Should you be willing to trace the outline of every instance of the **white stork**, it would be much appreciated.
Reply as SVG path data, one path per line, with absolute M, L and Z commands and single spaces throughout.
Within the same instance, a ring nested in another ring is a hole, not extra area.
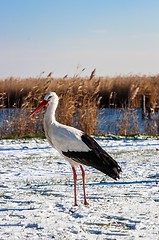
M 91 137 L 86 134 L 82 131 L 77 129 L 70 126 L 63 125 L 56 121 L 55 114 L 56 109 L 58 105 L 58 97 L 55 92 L 51 92 L 45 95 L 43 102 L 31 113 L 31 116 L 36 113 L 45 106 L 47 106 L 46 112 L 44 116 L 44 126 L 45 134 L 50 145 L 56 149 L 71 165 L 73 173 L 74 185 L 74 205 L 77 206 L 77 202 L 76 187 L 77 180 L 76 167 L 79 166 L 82 172 L 82 177 L 84 197 L 84 205 L 89 205 L 86 199 L 85 182 L 85 172 L 82 164 L 93 167 L 98 170 L 106 174 L 112 178 L 116 180 L 119 178 L 119 174 L 121 171 L 121 169 L 117 162 L 101 148 L 97 142 Z

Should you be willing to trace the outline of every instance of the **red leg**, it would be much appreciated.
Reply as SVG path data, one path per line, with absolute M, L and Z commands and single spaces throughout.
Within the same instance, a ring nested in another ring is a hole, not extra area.
M 72 166 L 73 175 L 74 183 L 74 206 L 77 206 L 77 199 L 76 190 L 77 176 L 76 172 L 75 167 Z
M 84 205 L 88 205 L 88 203 L 86 199 L 86 195 L 85 184 L 85 172 L 83 167 L 82 166 L 81 164 L 80 166 L 82 173 L 83 189 L 84 195 Z

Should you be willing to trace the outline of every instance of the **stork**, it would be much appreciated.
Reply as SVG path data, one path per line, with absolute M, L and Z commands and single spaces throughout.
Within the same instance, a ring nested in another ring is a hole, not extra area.
M 80 167 L 82 174 L 82 178 L 84 198 L 84 205 L 89 205 L 86 198 L 85 181 L 85 171 L 83 165 L 90 166 L 104 173 L 109 176 L 115 180 L 118 180 L 121 169 L 117 162 L 104 150 L 100 146 L 93 138 L 84 133 L 84 132 L 73 127 L 64 125 L 56 121 L 55 115 L 56 109 L 58 105 L 58 95 L 54 92 L 49 92 L 44 98 L 43 102 L 31 113 L 31 117 L 35 114 L 41 109 L 47 105 L 47 108 L 44 117 L 44 129 L 46 137 L 50 145 L 56 149 L 65 159 L 65 160 L 69 162 L 72 168 L 73 173 L 74 187 L 74 205 L 77 206 L 77 199 L 76 188 L 77 178 L 76 167 Z

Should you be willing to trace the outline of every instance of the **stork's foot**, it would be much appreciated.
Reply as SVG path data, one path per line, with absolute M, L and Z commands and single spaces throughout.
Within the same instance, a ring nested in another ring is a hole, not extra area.
M 90 205 L 89 204 L 85 199 L 84 204 L 86 206 Z
M 78 210 L 77 206 L 72 206 L 69 210 L 70 213 L 76 213 L 77 209 Z

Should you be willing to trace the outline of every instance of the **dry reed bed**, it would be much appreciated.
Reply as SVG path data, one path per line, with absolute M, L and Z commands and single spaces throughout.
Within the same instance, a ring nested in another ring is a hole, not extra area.
M 11 78 L 3 80 L 0 80 L 0 106 L 4 111 L 3 117 L 1 120 L 0 137 L 2 138 L 8 136 L 22 137 L 26 136 L 43 135 L 42 118 L 42 113 L 38 114 L 35 118 L 30 118 L 29 115 L 33 107 L 35 107 L 41 101 L 43 96 L 49 91 L 56 91 L 60 98 L 59 106 L 57 110 L 57 119 L 64 124 L 72 125 L 90 134 L 95 134 L 95 128 L 97 120 L 97 116 L 98 108 L 102 106 L 109 107 L 128 107 L 132 108 L 140 107 L 142 94 L 147 96 L 147 106 L 152 108 L 155 104 L 159 105 L 159 76 L 129 76 L 105 77 L 95 77 L 90 80 L 87 78 L 76 77 L 63 79 L 57 79 L 49 77 L 45 78 L 31 78 L 25 79 Z M 138 132 L 137 117 L 135 114 L 131 117 L 136 124 L 130 131 L 129 117 L 130 113 L 126 111 L 124 119 L 120 120 L 121 122 L 119 132 L 123 134 L 135 134 Z M 6 113 L 5 107 L 17 109 L 11 114 Z
M 129 76 L 103 77 L 94 77 L 91 81 L 87 78 L 76 77 L 63 79 L 47 78 L 36 78 L 20 79 L 11 77 L 11 78 L 0 80 L 0 94 L 3 94 L 5 99 L 5 105 L 8 107 L 12 107 L 16 105 L 16 107 L 21 107 L 22 103 L 24 102 L 25 98 L 30 92 L 34 92 L 34 96 L 36 97 L 40 94 L 41 95 L 45 94 L 48 91 L 56 91 L 60 95 L 65 94 L 69 89 L 74 95 L 78 95 L 79 88 L 86 88 L 85 92 L 87 96 L 91 95 L 98 90 L 98 93 L 102 98 L 101 104 L 103 104 L 108 107 L 110 103 L 114 102 L 118 108 L 124 105 L 132 105 L 135 107 L 140 107 L 140 100 L 142 95 L 146 95 L 148 98 L 148 103 L 154 104 L 158 103 L 159 106 L 159 76 L 141 76 L 131 75 Z M 2 105 L 2 98 L 0 99 L 0 105 Z

